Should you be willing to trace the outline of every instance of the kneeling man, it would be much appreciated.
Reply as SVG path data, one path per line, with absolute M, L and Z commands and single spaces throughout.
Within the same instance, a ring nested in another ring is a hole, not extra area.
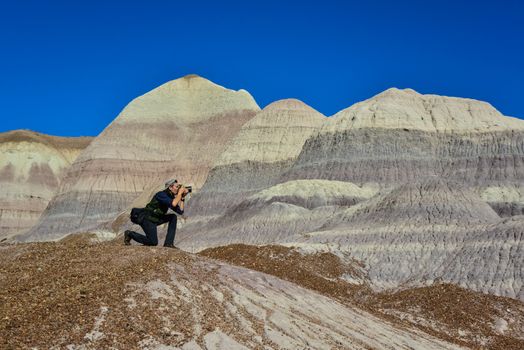
M 126 230 L 124 234 L 124 245 L 130 245 L 133 240 L 144 245 L 154 246 L 158 245 L 157 226 L 169 222 L 166 238 L 164 243 L 164 247 L 175 248 L 173 245 L 176 231 L 177 219 L 177 214 L 166 214 L 169 208 L 179 214 L 184 214 L 184 199 L 189 190 L 179 184 L 175 178 L 165 183 L 166 189 L 155 194 L 145 208 L 146 212 L 145 218 L 140 225 L 146 236 L 133 231 Z

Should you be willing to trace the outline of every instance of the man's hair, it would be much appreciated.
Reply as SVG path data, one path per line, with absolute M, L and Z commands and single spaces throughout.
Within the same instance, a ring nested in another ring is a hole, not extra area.
M 165 182 L 165 187 L 168 188 L 172 185 L 177 183 L 179 182 L 175 179 L 171 179 Z

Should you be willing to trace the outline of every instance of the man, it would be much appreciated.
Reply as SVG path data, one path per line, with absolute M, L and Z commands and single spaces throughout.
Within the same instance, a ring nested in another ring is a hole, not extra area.
M 124 234 L 124 245 L 130 245 L 132 240 L 145 245 L 154 246 L 158 245 L 157 226 L 169 222 L 166 238 L 164 243 L 164 247 L 173 248 L 177 248 L 173 245 L 176 231 L 177 219 L 177 214 L 166 214 L 169 208 L 179 214 L 184 214 L 184 199 L 188 192 L 186 188 L 178 184 L 177 179 L 171 179 L 165 183 L 166 189 L 155 194 L 151 201 L 147 205 L 145 209 L 147 213 L 143 221 L 140 225 L 145 233 L 145 236 L 133 231 L 126 230 Z

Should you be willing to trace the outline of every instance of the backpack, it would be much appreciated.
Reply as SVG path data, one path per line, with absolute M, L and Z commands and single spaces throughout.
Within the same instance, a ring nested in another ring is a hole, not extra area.
M 130 213 L 130 218 L 131 222 L 132 222 L 139 225 L 143 223 L 147 216 L 147 210 L 144 208 L 132 208 L 131 212 Z

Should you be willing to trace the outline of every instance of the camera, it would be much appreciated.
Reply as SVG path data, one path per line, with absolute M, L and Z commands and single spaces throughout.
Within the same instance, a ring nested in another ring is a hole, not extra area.
M 179 188 L 185 187 L 183 188 L 186 188 L 188 192 L 187 191 L 188 195 L 190 193 L 192 193 L 192 186 L 190 185 L 185 185 L 181 184 L 180 183 Z

